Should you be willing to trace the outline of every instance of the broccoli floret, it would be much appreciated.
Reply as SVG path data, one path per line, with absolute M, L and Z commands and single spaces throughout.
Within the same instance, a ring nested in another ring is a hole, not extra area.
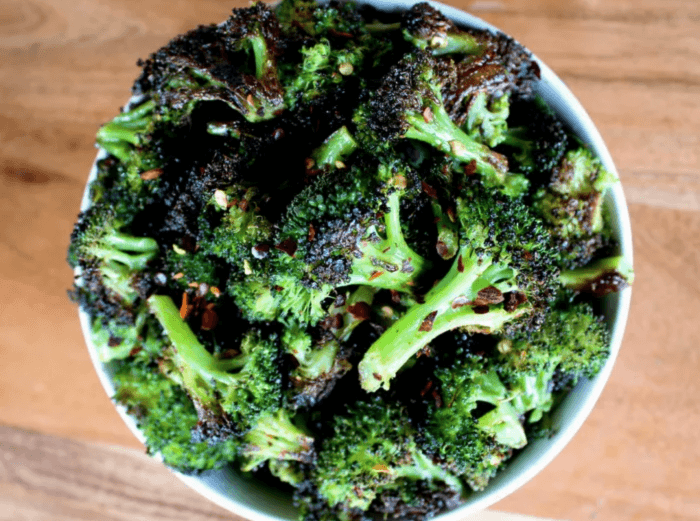
M 402 26 L 404 38 L 419 49 L 429 51 L 434 55 L 438 55 L 454 53 L 467 54 L 475 54 L 482 53 L 487 42 L 476 38 L 472 35 L 457 28 L 454 23 L 425 1 L 414 6 L 402 14 Z
M 293 423 L 289 412 L 284 409 L 280 409 L 275 413 L 261 417 L 249 431 L 244 435 L 241 455 L 243 460 L 241 468 L 244 471 L 250 471 L 260 467 L 265 461 L 269 463 L 287 461 L 309 463 L 313 461 L 314 455 L 314 439 L 306 430 L 299 427 Z
M 258 188 L 234 185 L 226 189 L 214 191 L 199 219 L 200 238 L 198 242 L 201 249 L 226 261 L 237 279 L 259 269 L 270 248 L 273 232 L 272 225 L 261 212 Z M 220 220 L 217 226 L 211 225 Z
M 338 295 L 320 326 L 323 331 L 319 338 L 314 338 L 302 324 L 292 323 L 285 330 L 282 336 L 282 344 L 286 352 L 294 358 L 295 366 L 288 377 L 292 386 L 292 402 L 295 407 L 306 407 L 315 405 L 332 391 L 336 381 L 348 372 L 353 366 L 347 361 L 352 353 L 346 343 L 357 326 L 370 318 L 371 306 L 376 290 L 371 287 L 361 286 L 353 291 L 348 290 Z
M 124 232 L 122 224 L 111 207 L 103 203 L 91 206 L 87 211 L 81 213 L 72 233 L 68 254 L 68 261 L 73 268 L 79 267 L 85 272 L 90 272 L 92 276 L 99 276 L 99 282 L 107 291 L 111 299 L 128 307 L 132 306 L 140 296 L 134 279 L 148 267 L 149 262 L 156 258 L 159 248 L 155 240 L 145 237 L 136 237 Z M 80 285 L 75 288 L 80 293 Z
M 583 267 L 562 271 L 560 275 L 560 281 L 565 287 L 580 293 L 589 294 L 599 298 L 611 293 L 621 291 L 631 285 L 634 280 L 633 268 L 623 256 L 616 256 L 600 259 Z
M 382 335 L 368 350 L 359 366 L 362 387 L 368 391 L 375 391 L 381 386 L 388 388 L 390 381 L 402 366 L 434 338 L 449 330 L 461 328 L 474 332 L 497 333 L 506 329 L 516 328 L 533 329 L 541 323 L 543 313 L 557 280 L 557 270 L 553 268 L 554 252 L 548 230 L 521 201 L 505 199 L 474 184 L 465 188 L 457 202 L 456 214 L 460 225 L 460 250 L 448 273 L 425 295 L 423 303 L 411 307 L 405 315 Z
M 290 31 L 301 30 L 304 35 L 317 38 L 330 37 L 352 38 L 357 37 L 365 33 L 365 22 L 358 12 L 354 4 L 350 2 L 331 1 L 328 5 L 319 5 L 316 1 L 302 0 L 282 0 L 276 7 L 275 11 L 283 28 Z
M 457 498 L 462 496 L 463 486 L 457 477 L 438 465 L 419 448 L 416 439 L 417 434 L 411 425 L 406 412 L 397 404 L 376 399 L 368 402 L 359 402 L 351 405 L 345 415 L 337 415 L 334 419 L 334 432 L 332 436 L 323 440 L 318 456 L 317 465 L 312 471 L 310 479 L 329 509 L 340 509 L 340 520 L 354 511 L 370 511 L 377 500 L 381 501 L 382 496 L 393 496 L 400 491 L 420 490 L 412 485 L 420 483 L 427 494 L 446 492 Z
M 316 169 L 325 167 L 336 168 L 344 168 L 344 163 L 342 162 L 358 148 L 358 144 L 345 125 L 331 134 L 324 142 L 321 146 L 314 150 L 311 156 L 314 162 L 312 168 Z
M 597 316 L 589 304 L 580 303 L 571 307 L 560 309 L 554 309 L 548 313 L 541 327 L 536 331 L 529 334 L 518 334 L 510 338 L 506 337 L 498 343 L 498 372 L 506 381 L 514 383 L 525 376 L 534 377 L 545 374 L 553 375 L 556 370 L 575 382 L 580 376 L 593 377 L 602 367 L 610 354 L 609 335 L 602 317 Z
M 135 149 L 143 146 L 147 143 L 149 136 L 153 131 L 155 123 L 155 101 L 148 100 L 136 106 L 123 112 L 104 125 L 98 130 L 96 138 L 98 145 L 117 158 L 124 164 L 129 164 L 138 158 L 133 153 Z M 145 168 L 141 171 L 145 171 L 149 168 Z
M 149 359 L 158 356 L 163 346 L 161 338 L 162 330 L 144 307 L 137 311 L 133 320 L 129 319 L 125 320 L 118 317 L 96 316 L 92 318 L 91 338 L 99 359 L 105 363 L 114 360 L 122 360 L 129 357 L 143 354 Z
M 588 148 L 580 147 L 567 153 L 554 171 L 548 186 L 540 189 L 534 196 L 533 206 L 554 229 L 559 236 L 574 239 L 602 232 L 604 227 L 603 212 L 603 198 L 605 191 L 617 182 L 617 178 L 605 169 Z
M 503 151 L 511 159 L 514 169 L 527 175 L 535 188 L 547 183 L 553 171 L 560 163 L 568 147 L 569 139 L 563 124 L 553 111 L 539 98 L 520 97 L 511 104 L 508 124 L 509 128 L 503 132 L 499 150 Z
M 168 374 L 184 388 L 196 406 L 199 418 L 198 433 L 205 438 L 212 437 L 225 438 L 233 434 L 245 433 L 263 416 L 274 412 L 281 407 L 283 398 L 278 345 L 272 340 L 266 340 L 253 330 L 246 335 L 240 345 L 240 353 L 233 358 L 223 359 L 213 356 L 199 341 L 181 317 L 179 311 L 169 296 L 153 295 L 147 301 L 149 308 L 163 328 L 172 346 L 163 353 L 163 366 L 168 368 Z
M 157 365 L 131 361 L 121 363 L 113 376 L 116 392 L 113 398 L 115 402 L 125 407 L 128 413 L 133 416 L 139 429 L 145 438 L 145 443 L 149 454 L 160 455 L 166 465 L 180 472 L 191 473 L 220 468 L 237 459 L 241 441 L 236 438 L 230 438 L 216 444 L 212 444 L 205 441 L 194 441 L 191 434 L 198 421 L 198 415 L 192 402 L 185 392 L 174 382 L 160 373 Z
M 451 120 L 443 103 L 441 87 L 450 78 L 438 75 L 435 59 L 421 52 L 408 55 L 385 76 L 381 86 L 372 95 L 369 101 L 359 106 L 352 119 L 357 126 L 356 137 L 363 148 L 377 155 L 387 155 L 398 141 L 407 138 L 425 142 L 465 164 L 474 173 L 479 173 L 484 184 L 489 187 L 496 188 L 509 195 L 520 195 L 527 190 L 527 179 L 521 175 L 508 173 L 508 163 L 505 157 L 471 138 Z
M 327 95 L 332 88 L 345 82 L 351 77 L 356 77 L 361 70 L 368 49 L 360 43 L 347 44 L 341 48 L 333 47 L 330 41 L 325 38 L 315 44 L 301 47 L 302 63 L 294 63 L 282 68 L 284 72 L 282 80 L 285 91 L 285 101 L 292 110 L 300 103 L 308 103 L 317 98 Z
M 418 278 L 429 265 L 428 261 L 412 250 L 405 240 L 402 229 L 401 202 L 414 196 L 420 188 L 414 174 L 398 161 L 377 167 L 356 165 L 347 172 L 343 171 L 330 173 L 320 178 L 293 200 L 280 233 L 285 240 L 292 240 L 297 247 L 295 256 L 304 263 L 302 268 L 314 285 L 336 287 L 359 284 L 410 293 Z

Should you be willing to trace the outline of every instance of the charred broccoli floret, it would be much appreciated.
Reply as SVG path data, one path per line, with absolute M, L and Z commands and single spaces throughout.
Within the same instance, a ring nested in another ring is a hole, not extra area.
M 357 128 L 356 136 L 362 147 L 375 154 L 384 155 L 400 140 L 407 138 L 425 142 L 465 164 L 474 173 L 479 173 L 484 184 L 498 189 L 509 195 L 521 195 L 527 188 L 527 181 L 523 176 L 508 173 L 508 163 L 505 157 L 471 138 L 452 121 L 444 106 L 441 88 L 449 78 L 438 76 L 436 61 L 422 52 L 408 55 L 396 66 L 389 73 L 367 103 L 360 105 L 353 118 Z
M 434 338 L 447 331 L 458 328 L 479 332 L 497 333 L 514 327 L 535 328 L 541 323 L 544 309 L 556 282 L 557 271 L 552 267 L 555 254 L 547 229 L 522 202 L 502 198 L 474 184 L 465 189 L 457 201 L 456 215 L 460 225 L 460 248 L 449 272 L 425 295 L 423 303 L 411 307 L 405 315 L 382 335 L 369 349 L 359 366 L 362 386 L 365 390 L 375 391 L 380 387 L 388 388 L 390 380 L 403 365 Z
M 114 376 L 116 392 L 113 398 L 115 402 L 123 406 L 134 418 L 145 439 L 146 448 L 150 454 L 161 456 L 166 465 L 180 472 L 191 473 L 220 468 L 237 459 L 240 445 L 238 438 L 229 438 L 214 445 L 205 440 L 197 441 L 192 438 L 191 432 L 198 424 L 198 414 L 188 395 L 174 382 L 160 373 L 157 365 L 138 362 L 121 363 Z
M 334 434 L 322 442 L 318 455 L 318 462 L 311 475 L 311 481 L 326 504 L 326 509 L 339 509 L 339 519 L 346 519 L 354 512 L 370 511 L 385 497 L 415 493 L 431 495 L 447 493 L 453 503 L 458 503 L 463 491 L 463 486 L 457 477 L 437 464 L 419 448 L 416 438 L 416 432 L 410 424 L 406 412 L 395 403 L 388 403 L 376 399 L 368 402 L 359 402 L 349 407 L 347 413 L 334 418 Z
M 180 316 L 180 312 L 169 296 L 153 295 L 148 300 L 148 306 L 162 327 L 171 346 L 164 352 L 161 363 L 167 370 L 167 374 L 184 388 L 195 405 L 199 419 L 197 426 L 198 434 L 204 438 L 216 437 L 225 438 L 234 434 L 246 433 L 263 416 L 277 411 L 283 404 L 281 377 L 279 369 L 279 348 L 273 340 L 263 339 L 252 330 L 240 344 L 240 353 L 232 358 L 223 359 L 208 352 Z

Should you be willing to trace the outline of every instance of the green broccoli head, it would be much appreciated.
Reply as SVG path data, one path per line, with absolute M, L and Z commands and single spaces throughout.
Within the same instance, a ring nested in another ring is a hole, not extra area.
M 591 377 L 598 373 L 610 354 L 609 333 L 602 318 L 596 314 L 588 303 L 580 303 L 563 309 L 554 309 L 548 313 L 541 327 L 536 331 L 526 334 L 518 334 L 510 338 L 503 339 L 499 344 L 499 373 L 509 382 L 514 381 L 524 375 L 535 376 L 544 373 L 552 373 L 556 370 L 576 380 L 582 376 Z
M 473 332 L 494 333 L 515 329 L 532 330 L 538 327 L 558 282 L 553 260 L 555 253 L 548 230 L 524 203 L 487 191 L 476 182 L 465 187 L 457 201 L 456 216 L 459 226 L 460 247 L 449 271 L 425 296 L 422 303 L 411 307 L 405 315 L 391 326 L 368 350 L 359 366 L 362 387 L 368 391 L 375 391 L 381 386 L 388 388 L 390 381 L 401 367 L 433 339 L 446 332 L 458 328 Z
M 111 300 L 129 307 L 133 305 L 139 297 L 139 292 L 134 281 L 140 273 L 147 269 L 150 262 L 156 258 L 159 248 L 158 244 L 155 240 L 145 237 L 136 237 L 124 232 L 124 226 L 112 207 L 105 203 L 94 205 L 80 215 L 72 233 L 68 254 L 68 261 L 73 268 L 80 267 L 88 276 L 99 278 L 99 284 L 105 289 Z
M 192 432 L 198 422 L 198 414 L 186 392 L 171 380 L 160 373 L 157 365 L 130 361 L 120 364 L 114 375 L 116 392 L 113 398 L 115 402 L 125 407 L 127 411 L 135 420 L 144 437 L 147 449 L 150 454 L 161 456 L 166 465 L 180 472 L 191 473 L 220 468 L 237 459 L 240 443 L 238 438 L 229 438 L 217 444 L 212 444 L 206 441 L 193 441 Z
M 416 439 L 416 432 L 411 426 L 405 411 L 395 403 L 387 403 L 376 399 L 368 402 L 359 402 L 350 406 L 346 414 L 336 416 L 334 420 L 334 434 L 322 442 L 316 467 L 312 471 L 311 481 L 329 508 L 338 508 L 346 512 L 370 510 L 382 496 L 392 496 L 402 490 L 417 490 L 413 485 L 420 482 L 433 492 L 441 491 L 450 493 L 458 498 L 462 492 L 462 485 L 454 475 L 437 465 L 419 449 Z
M 243 471 L 249 471 L 258 468 L 266 462 L 277 464 L 284 462 L 292 462 L 311 463 L 314 458 L 314 439 L 305 429 L 293 424 L 291 413 L 285 409 L 279 409 L 277 412 L 263 416 L 254 425 L 244 436 L 241 452 L 243 462 L 241 467 Z
M 251 330 L 241 341 L 238 354 L 232 358 L 223 358 L 212 355 L 200 342 L 180 316 L 180 312 L 169 296 L 153 295 L 147 300 L 149 308 L 161 325 L 171 346 L 163 353 L 161 363 L 169 375 L 185 389 L 195 405 L 199 418 L 198 435 L 204 438 L 226 438 L 231 435 L 245 433 L 263 416 L 278 410 L 283 405 L 282 384 L 280 366 L 279 347 L 273 339 L 263 339 L 257 331 Z
M 434 58 L 422 52 L 408 55 L 385 76 L 381 85 L 372 95 L 369 101 L 359 106 L 353 118 L 356 128 L 356 137 L 361 146 L 372 153 L 382 156 L 392 152 L 397 143 L 405 138 L 424 142 L 460 161 L 473 173 L 478 173 L 486 186 L 499 189 L 504 193 L 513 196 L 523 194 L 527 189 L 527 181 L 522 175 L 508 174 L 508 163 L 505 157 L 471 138 L 452 121 L 444 106 L 441 87 L 452 80 L 450 73 L 442 70 L 439 75 L 437 64 Z

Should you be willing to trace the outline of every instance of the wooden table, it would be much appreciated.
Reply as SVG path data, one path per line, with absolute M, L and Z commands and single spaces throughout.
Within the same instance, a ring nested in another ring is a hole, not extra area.
M 186 489 L 165 470 L 140 455 L 141 447 L 123 424 L 99 384 L 85 350 L 73 305 L 66 298 L 72 274 L 63 259 L 94 151 L 94 131 L 126 100 L 137 69 L 134 63 L 175 35 L 200 23 L 220 21 L 244 1 L 198 0 L 0 0 L 0 409 L 0 520 L 101 520 L 230 519 L 234 518 Z M 450 0 L 450 4 L 466 9 L 508 32 L 529 47 L 561 76 L 589 111 L 617 161 L 632 217 L 637 275 L 629 325 L 618 363 L 595 411 L 573 441 L 551 465 L 526 486 L 494 507 L 498 510 L 560 519 L 651 520 L 699 520 L 700 512 L 700 248 L 700 3 L 693 0 L 474 0 Z

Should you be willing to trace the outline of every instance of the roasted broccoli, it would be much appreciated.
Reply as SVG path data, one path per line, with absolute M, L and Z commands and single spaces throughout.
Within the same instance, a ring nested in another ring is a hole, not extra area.
M 631 285 L 634 275 L 626 253 L 616 241 L 607 194 L 617 179 L 540 97 L 538 61 L 506 35 L 458 26 L 427 2 L 390 12 L 340 1 L 284 0 L 272 6 L 256 2 L 217 25 L 204 25 L 177 37 L 143 62 L 128 105 L 98 131 L 99 160 L 87 193 L 88 203 L 73 230 L 67 259 L 76 272 L 71 296 L 88 316 L 88 336 L 97 359 L 108 365 L 116 390 L 113 399 L 135 419 L 149 452 L 177 471 L 189 473 L 230 467 L 292 490 L 301 521 L 325 521 L 400 518 L 422 520 L 457 507 L 474 491 L 481 491 L 533 438 L 556 431 L 557 407 L 580 380 L 597 376 L 609 359 L 611 338 L 598 299 Z

